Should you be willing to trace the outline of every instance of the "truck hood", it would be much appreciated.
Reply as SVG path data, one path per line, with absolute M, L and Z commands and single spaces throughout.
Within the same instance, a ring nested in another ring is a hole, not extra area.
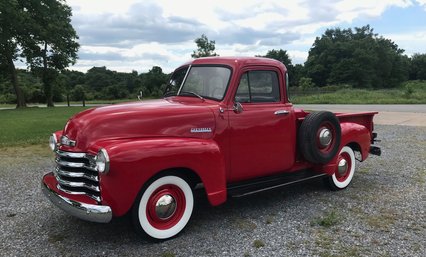
M 76 115 L 70 119 L 64 129 L 63 134 L 71 140 L 76 140 L 76 145 L 71 150 L 85 150 L 91 145 L 101 140 L 139 138 L 146 137 L 177 137 L 210 138 L 213 136 L 215 129 L 215 120 L 213 112 L 207 103 L 194 102 L 194 100 L 186 101 L 178 101 L 172 98 L 167 98 L 158 100 L 149 100 L 140 102 L 120 104 L 95 108 L 84 111 Z

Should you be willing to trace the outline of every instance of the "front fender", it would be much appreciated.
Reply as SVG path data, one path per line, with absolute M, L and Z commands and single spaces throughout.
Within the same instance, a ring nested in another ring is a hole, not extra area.
M 206 191 L 209 200 L 212 205 L 217 205 L 223 203 L 226 199 L 226 190 L 225 167 L 223 156 L 218 146 L 214 141 L 206 139 L 182 138 L 165 138 L 113 140 L 99 142 L 92 146 L 94 152 L 101 147 L 107 150 L 110 160 L 110 173 L 100 176 L 100 181 L 102 196 L 102 204 L 111 206 L 114 216 L 120 216 L 126 213 L 131 207 L 141 189 L 148 180 L 160 172 L 166 170 L 176 168 L 186 168 L 195 172 L 201 179 Z

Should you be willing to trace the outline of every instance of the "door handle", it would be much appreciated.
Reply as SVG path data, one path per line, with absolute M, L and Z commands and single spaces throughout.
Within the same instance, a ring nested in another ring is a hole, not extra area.
M 289 111 L 285 110 L 278 110 L 273 113 L 276 115 L 288 115 L 289 113 Z

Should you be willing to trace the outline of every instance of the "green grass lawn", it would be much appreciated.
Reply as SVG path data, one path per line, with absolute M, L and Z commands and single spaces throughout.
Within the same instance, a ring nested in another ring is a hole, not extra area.
M 345 89 L 334 92 L 306 95 L 297 95 L 292 98 L 292 102 L 296 104 L 426 104 L 426 90 L 418 93 L 413 93 L 409 96 L 400 90 L 376 90 L 354 89 Z
M 12 146 L 22 146 L 44 144 L 48 145 L 48 140 L 51 133 L 64 128 L 66 121 L 75 114 L 90 107 L 66 107 L 44 108 L 33 107 L 31 108 L 4 110 L 0 110 L 0 148 Z

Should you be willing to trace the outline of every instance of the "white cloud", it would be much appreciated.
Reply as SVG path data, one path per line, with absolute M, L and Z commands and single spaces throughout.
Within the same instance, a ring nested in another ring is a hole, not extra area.
M 412 5 L 412 1 L 408 0 L 393 0 L 381 1 L 363 0 L 357 1 L 349 0 L 345 0 L 336 4 L 337 10 L 341 13 L 337 16 L 339 21 L 345 21 L 350 22 L 354 19 L 363 16 L 377 17 L 381 15 L 386 9 L 392 6 L 404 8 Z
M 404 49 L 406 54 L 409 56 L 413 55 L 415 53 L 426 53 L 426 29 L 422 31 L 407 31 L 403 33 L 398 33 L 388 34 L 382 35 L 386 38 L 389 38 L 397 44 L 399 48 Z
M 426 0 L 416 0 L 417 3 L 421 6 L 425 8 L 426 11 Z
M 216 41 L 216 52 L 221 55 L 246 56 L 262 55 L 272 49 L 282 49 L 287 50 L 294 63 L 303 63 L 316 36 L 320 36 L 320 29 L 337 26 L 343 23 L 348 24 L 357 19 L 380 17 L 390 7 L 403 8 L 417 4 L 426 8 L 426 0 L 390 0 L 386 1 L 362 0 L 338 0 L 334 1 L 320 0 L 313 1 L 299 0 L 290 1 L 258 0 L 236 1 L 223 0 L 196 2 L 183 0 L 179 1 L 159 0 L 155 1 L 103 0 L 66 0 L 73 9 L 73 24 L 80 37 L 81 48 L 80 53 L 81 58 L 73 69 L 82 69 L 105 65 L 110 69 L 148 71 L 154 64 L 169 72 L 178 65 L 188 60 L 196 46 L 193 40 L 203 34 Z M 390 37 L 402 47 L 408 42 Z M 407 53 L 411 49 L 407 44 Z

